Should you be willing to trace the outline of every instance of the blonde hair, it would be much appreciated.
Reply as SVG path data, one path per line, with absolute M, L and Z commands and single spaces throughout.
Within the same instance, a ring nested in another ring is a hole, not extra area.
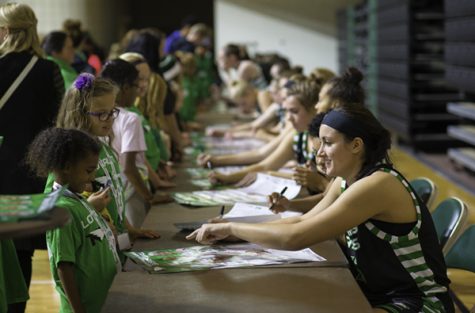
M 232 82 L 230 87 L 229 90 L 231 99 L 235 100 L 244 96 L 247 92 L 251 91 L 255 91 L 252 85 L 246 81 L 242 80 L 237 80 Z
M 195 24 L 190 28 L 189 33 L 190 35 L 197 36 L 201 38 L 203 38 L 209 36 L 210 32 L 209 28 L 203 23 L 199 23 Z
M 99 97 L 111 93 L 117 94 L 119 90 L 117 86 L 114 83 L 107 79 L 101 78 L 94 78 L 92 85 L 88 88 L 77 89 L 75 86 L 76 81 L 67 91 L 64 97 L 57 117 L 56 126 L 60 128 L 71 129 L 78 129 L 89 133 L 91 126 L 86 112 L 88 112 L 92 104 L 93 98 Z M 80 75 L 77 80 L 81 77 Z
M 300 73 L 296 73 L 296 74 L 291 75 L 289 78 L 290 81 L 297 82 L 302 82 L 307 80 L 308 78 L 304 75 Z
M 316 81 L 309 79 L 307 80 L 297 81 L 289 88 L 287 96 L 293 96 L 304 106 L 307 111 L 309 111 L 314 108 L 319 98 L 319 94 L 321 87 Z
M 322 86 L 324 84 L 331 79 L 336 76 L 334 72 L 326 68 L 316 68 L 309 74 L 310 78 L 315 80 L 319 82 Z
M 27 4 L 8 3 L 0 6 L 0 27 L 5 27 L 8 31 L 5 39 L 0 46 L 0 57 L 12 52 L 18 52 L 27 51 L 40 57 L 44 56 L 41 47 L 37 31 L 37 19 L 33 10 Z
M 119 58 L 125 61 L 134 65 L 136 65 L 147 62 L 145 58 L 141 54 L 134 52 L 127 52 L 120 55 Z
M 148 120 L 151 126 L 157 129 L 159 128 L 158 115 L 158 111 L 161 111 L 154 105 L 151 104 L 154 103 L 153 99 L 157 99 L 158 96 L 162 100 L 157 100 L 163 102 L 165 98 L 162 94 L 166 93 L 166 84 L 163 80 L 163 85 L 161 85 L 161 81 L 157 81 L 159 75 L 152 72 L 149 78 L 147 91 L 144 97 L 138 97 L 135 102 L 135 105 L 140 111 Z M 132 52 L 128 52 L 120 55 L 119 58 L 130 63 L 131 64 L 136 65 L 144 63 L 148 64 L 145 58 L 140 53 Z M 157 85 L 159 85 L 163 88 L 156 89 Z
M 149 85 L 147 93 L 144 97 L 140 98 L 138 103 L 136 104 L 139 109 L 149 121 L 152 127 L 158 129 L 160 128 L 160 125 L 164 125 L 165 119 L 163 109 L 165 99 L 167 92 L 167 86 L 166 82 L 159 74 L 152 72 L 149 79 Z
M 238 77 L 241 79 L 249 82 L 254 80 L 257 79 L 262 76 L 262 70 L 259 65 L 258 65 L 252 61 L 249 60 L 245 60 L 240 62 L 238 69 Z

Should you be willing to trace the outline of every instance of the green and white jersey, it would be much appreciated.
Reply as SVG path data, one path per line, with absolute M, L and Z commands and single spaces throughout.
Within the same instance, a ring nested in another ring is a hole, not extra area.
M 371 304 L 376 307 L 380 307 L 390 312 L 412 312 L 394 309 L 394 302 L 399 301 L 402 309 L 405 305 L 417 305 L 417 312 L 446 312 L 444 307 L 450 307 L 449 303 L 444 303 L 440 299 L 445 298 L 450 282 L 446 274 L 446 267 L 433 222 L 429 211 L 419 200 L 404 177 L 392 168 L 383 167 L 382 170 L 398 178 L 405 187 L 412 198 L 418 221 L 411 223 L 391 223 L 370 219 L 346 232 L 347 253 L 353 274 Z M 342 190 L 346 189 L 346 182 L 342 183 Z

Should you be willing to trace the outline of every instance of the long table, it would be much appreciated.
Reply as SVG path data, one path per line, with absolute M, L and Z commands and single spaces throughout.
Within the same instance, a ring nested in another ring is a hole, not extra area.
M 103 312 L 191 312 L 195 313 L 230 312 L 371 312 L 371 307 L 362 293 L 348 268 L 346 259 L 335 241 L 327 241 L 311 247 L 314 251 L 327 259 L 327 261 L 284 266 L 247 268 L 243 269 L 227 269 L 167 274 L 148 274 L 130 261 L 125 266 L 126 272 L 118 273 L 112 285 Z M 138 240 L 133 247 L 134 251 L 183 247 L 197 245 L 195 241 L 187 241 L 184 233 L 175 228 L 173 223 L 206 219 L 219 215 L 219 207 L 192 208 L 174 203 L 152 207 L 142 227 L 159 230 L 161 238 L 157 240 Z M 189 183 L 190 178 L 182 169 L 178 169 L 177 190 L 193 190 Z
M 275 313 L 292 312 L 304 313 L 309 312 L 372 312 L 371 308 L 348 268 L 346 259 L 336 242 L 331 240 L 310 247 L 328 261 L 284 266 L 258 267 L 242 269 L 227 269 L 167 274 L 149 274 L 130 261 L 125 266 L 126 272 L 118 273 L 112 285 L 103 312 L 174 312 L 192 313 L 271 312 Z M 133 247 L 135 251 L 184 247 L 198 245 L 193 241 L 187 241 L 184 234 L 175 228 L 173 223 L 201 220 L 218 216 L 220 207 L 192 208 L 173 203 L 153 207 L 146 217 L 143 227 L 159 230 L 161 238 L 157 240 L 138 240 Z M 190 178 L 183 169 L 193 166 L 194 161 L 190 159 L 178 166 L 176 181 L 177 187 L 174 191 L 190 191 L 198 189 L 190 184 Z M 228 123 L 232 120 L 231 116 L 221 113 L 207 113 L 197 118 L 206 126 L 218 123 Z

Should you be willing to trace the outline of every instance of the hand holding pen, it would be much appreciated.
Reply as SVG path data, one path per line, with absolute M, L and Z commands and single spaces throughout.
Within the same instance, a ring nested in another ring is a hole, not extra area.
M 222 223 L 227 222 L 224 218 L 225 205 L 222 205 L 219 216 L 213 218 L 208 220 L 207 222 L 210 223 Z
M 284 187 L 280 193 L 272 193 L 269 197 L 269 201 L 272 205 L 268 209 L 277 214 L 278 213 L 288 210 L 290 203 L 288 199 L 283 196 L 285 192 L 287 189 L 287 187 Z

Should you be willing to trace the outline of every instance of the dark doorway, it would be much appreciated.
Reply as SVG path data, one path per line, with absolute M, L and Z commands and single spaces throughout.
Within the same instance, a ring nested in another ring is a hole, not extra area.
M 199 21 L 213 28 L 214 24 L 214 9 L 213 0 L 201 0 L 197 1 L 185 0 L 159 1 L 142 0 L 129 0 L 127 3 L 129 19 L 130 23 L 129 28 L 133 28 L 156 27 L 169 34 L 175 30 L 180 28 L 181 21 L 186 17 L 192 15 Z

